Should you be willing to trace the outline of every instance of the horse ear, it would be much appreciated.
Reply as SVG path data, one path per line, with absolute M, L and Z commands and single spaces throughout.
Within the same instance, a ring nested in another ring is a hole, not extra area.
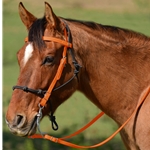
M 50 26 L 55 27 L 53 28 L 58 28 L 59 24 L 60 24 L 60 20 L 59 19 L 54 13 L 51 6 L 46 2 L 45 3 L 45 17 Z
M 20 2 L 19 5 L 19 14 L 22 21 L 27 28 L 28 30 L 36 19 L 37 21 L 37 18 L 29 12 L 27 11 L 22 2 Z

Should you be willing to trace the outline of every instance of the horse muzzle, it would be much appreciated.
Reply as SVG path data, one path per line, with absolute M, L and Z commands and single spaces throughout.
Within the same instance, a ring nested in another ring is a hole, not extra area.
M 11 122 L 9 122 L 6 118 L 6 123 L 9 128 L 10 131 L 14 134 L 18 136 L 24 137 L 25 136 L 33 135 L 36 131 L 37 124 L 36 119 L 37 121 L 37 116 L 34 117 L 31 121 L 27 121 L 27 118 L 25 116 L 21 115 L 16 115 L 15 119 Z

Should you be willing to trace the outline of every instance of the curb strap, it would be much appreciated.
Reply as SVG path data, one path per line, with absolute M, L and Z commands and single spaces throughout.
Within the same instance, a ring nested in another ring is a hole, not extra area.
M 51 122 L 51 126 L 54 131 L 58 130 L 59 127 L 56 121 L 56 118 L 53 114 L 52 104 L 50 98 L 49 101 L 48 100 L 50 107 L 50 114 L 48 115 L 49 119 Z
M 56 121 L 56 118 L 53 114 L 52 112 L 49 116 L 50 122 L 51 120 L 52 129 L 56 131 L 56 129 L 57 131 L 59 127 L 58 126 L 58 125 Z

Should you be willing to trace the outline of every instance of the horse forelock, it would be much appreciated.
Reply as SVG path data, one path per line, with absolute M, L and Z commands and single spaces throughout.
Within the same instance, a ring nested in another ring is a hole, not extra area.
M 39 50 L 45 45 L 44 41 L 42 39 L 42 35 L 43 37 L 46 26 L 46 22 L 47 24 L 45 17 L 44 17 L 40 19 L 37 19 L 32 25 L 29 30 L 29 32 L 28 36 L 29 42 L 30 42 L 34 43 L 32 44 L 37 46 Z

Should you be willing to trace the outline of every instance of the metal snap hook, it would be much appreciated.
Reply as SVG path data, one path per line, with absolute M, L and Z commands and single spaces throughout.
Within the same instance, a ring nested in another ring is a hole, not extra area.
M 36 119 L 37 127 L 37 128 L 40 134 L 43 136 L 45 135 L 45 133 L 41 131 L 40 126 L 40 121 L 43 115 L 42 112 L 42 108 L 43 110 L 44 106 L 41 106 L 39 103 L 38 107 L 39 105 L 39 111 L 37 115 L 37 121 Z

